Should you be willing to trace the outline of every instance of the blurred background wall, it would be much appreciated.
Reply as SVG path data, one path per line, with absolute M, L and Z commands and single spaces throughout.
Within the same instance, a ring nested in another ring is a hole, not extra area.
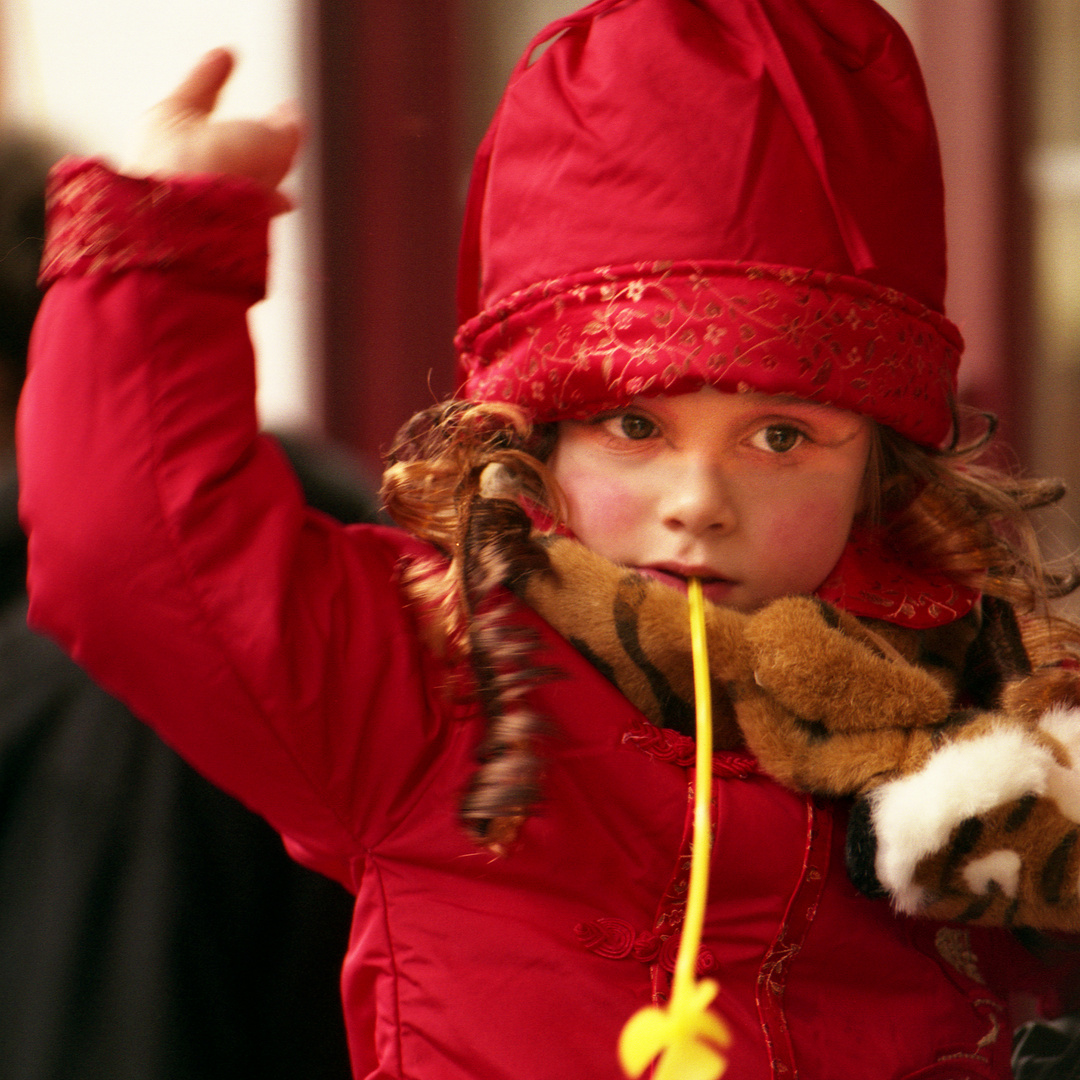
M 470 160 L 511 66 L 535 30 L 577 5 L 575 0 L 189 0 L 181 6 L 158 0 L 112 0 L 106 5 L 74 5 L 68 0 L 0 0 L 3 34 L 3 119 L 43 125 L 69 145 L 121 158 L 141 111 L 168 89 L 202 50 L 218 43 L 236 45 L 244 60 L 224 106 L 228 112 L 262 111 L 284 97 L 300 97 L 313 121 L 308 149 L 295 183 L 304 209 L 276 223 L 273 294 L 255 316 L 264 379 L 261 406 L 268 423 L 330 435 L 376 461 L 400 421 L 452 389 L 453 286 L 458 227 Z M 886 5 L 908 29 L 922 60 L 942 139 L 951 244 L 949 311 L 968 341 L 962 392 L 968 401 L 998 413 L 1014 459 L 1024 468 L 1066 476 L 1080 493 L 1080 4 L 1075 0 L 888 0 Z M 1080 503 L 1074 498 L 1056 544 L 1076 547 Z
M 223 105 L 233 115 L 264 112 L 280 100 L 302 96 L 307 63 L 301 45 L 302 15 L 296 0 L 185 0 L 182 4 L 153 0 L 113 0 L 100 4 L 53 0 L 0 0 L 0 122 L 28 127 L 51 137 L 61 149 L 104 156 L 116 164 L 131 160 L 143 112 L 171 88 L 198 56 L 213 45 L 236 46 L 243 60 Z M 312 247 L 317 210 L 305 193 L 303 210 L 276 221 L 273 297 L 254 314 L 263 374 L 261 396 L 264 411 L 277 426 L 307 426 L 316 407 L 318 376 L 304 361 L 316 333 L 312 318 L 318 310 L 316 255 Z M 306 191 L 318 192 L 308 169 L 300 181 Z

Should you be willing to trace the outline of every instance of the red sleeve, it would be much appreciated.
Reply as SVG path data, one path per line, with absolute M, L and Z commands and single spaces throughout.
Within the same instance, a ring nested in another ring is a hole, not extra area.
M 102 685 L 121 698 L 211 779 L 243 799 L 321 864 L 368 840 L 400 814 L 428 754 L 439 712 L 430 703 L 430 676 L 397 585 L 398 565 L 408 541 L 392 530 L 342 527 L 306 507 L 287 463 L 274 444 L 258 435 L 254 400 L 254 362 L 246 326 L 246 309 L 261 293 L 269 209 L 262 190 L 227 178 L 192 177 L 166 182 L 117 178 L 95 162 L 66 163 L 58 174 L 45 276 L 52 281 L 37 325 L 19 422 L 22 515 L 30 537 L 31 622 L 60 641 Z

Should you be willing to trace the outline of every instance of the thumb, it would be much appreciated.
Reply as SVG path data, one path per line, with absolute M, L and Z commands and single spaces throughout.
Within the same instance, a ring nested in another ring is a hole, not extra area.
M 219 96 L 235 65 L 235 56 L 226 48 L 216 48 L 205 54 L 172 93 L 160 102 L 155 111 L 172 117 L 205 118 L 214 110 Z

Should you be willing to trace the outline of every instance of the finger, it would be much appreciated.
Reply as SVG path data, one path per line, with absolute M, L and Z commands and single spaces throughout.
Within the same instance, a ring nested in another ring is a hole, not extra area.
M 227 48 L 216 48 L 205 54 L 177 88 L 158 107 L 173 114 L 194 114 L 206 116 L 213 111 L 221 91 L 235 66 L 235 57 Z
M 293 100 L 287 100 L 277 106 L 265 116 L 264 121 L 269 127 L 279 130 L 294 130 L 302 137 L 305 127 L 305 116 L 299 104 Z
M 305 139 L 307 131 L 306 117 L 297 102 L 289 101 L 278 106 L 262 119 L 267 130 L 277 135 L 283 153 L 292 161 Z

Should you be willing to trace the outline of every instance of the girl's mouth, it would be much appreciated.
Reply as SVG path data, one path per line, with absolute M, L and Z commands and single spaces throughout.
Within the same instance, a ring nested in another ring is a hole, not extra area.
M 636 567 L 637 572 L 654 579 L 685 594 L 688 590 L 688 577 L 697 576 L 701 582 L 704 597 L 712 603 L 723 604 L 736 584 L 728 579 L 709 575 L 707 572 L 696 573 L 668 568 L 650 567 Z

